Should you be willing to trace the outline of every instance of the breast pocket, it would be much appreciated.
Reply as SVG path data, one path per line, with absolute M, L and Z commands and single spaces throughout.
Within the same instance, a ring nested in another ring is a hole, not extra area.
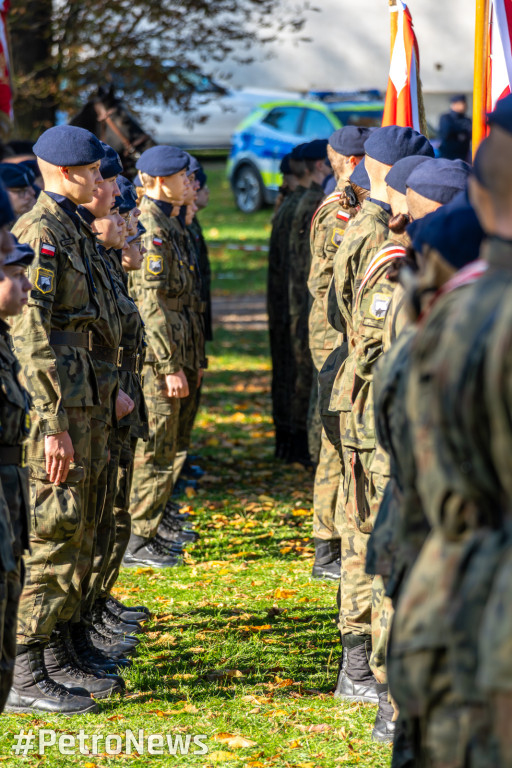
M 63 270 L 59 278 L 56 293 L 56 300 L 64 307 L 71 309 L 80 309 L 88 304 L 90 295 L 86 264 L 81 253 L 71 251 L 66 254 L 67 258 L 63 262 Z

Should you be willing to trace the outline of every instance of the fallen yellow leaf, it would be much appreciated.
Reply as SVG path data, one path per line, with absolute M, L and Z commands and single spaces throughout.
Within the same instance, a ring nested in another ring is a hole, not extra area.
M 236 754 L 231 752 L 220 750 L 222 751 L 217 751 L 213 752 L 208 755 L 208 759 L 213 762 L 218 762 L 236 760 L 237 758 Z
M 252 741 L 241 736 L 227 733 L 220 733 L 212 737 L 213 739 L 220 742 L 225 743 L 231 748 L 246 748 L 256 746 L 256 742 Z

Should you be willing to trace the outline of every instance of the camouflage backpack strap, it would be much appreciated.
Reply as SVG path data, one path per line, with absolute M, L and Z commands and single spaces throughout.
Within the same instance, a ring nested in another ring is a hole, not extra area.
M 399 245 L 391 244 L 381 249 L 372 259 L 365 272 L 357 293 L 355 306 L 358 307 L 363 290 L 372 278 L 383 266 L 396 259 L 405 257 L 406 253 L 406 249 Z

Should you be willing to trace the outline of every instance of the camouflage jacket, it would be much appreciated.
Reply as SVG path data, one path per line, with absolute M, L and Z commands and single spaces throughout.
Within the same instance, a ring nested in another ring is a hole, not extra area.
M 13 344 L 21 366 L 23 381 L 31 396 L 34 408 L 39 418 L 39 429 L 42 434 L 55 434 L 69 429 L 65 408 L 91 406 L 98 403 L 97 387 L 91 358 L 85 348 L 73 346 L 60 346 L 55 351 L 49 340 L 51 331 L 89 332 L 100 315 L 88 254 L 88 242 L 85 235 L 66 211 L 48 195 L 42 191 L 33 209 L 18 220 L 12 232 L 22 241 L 29 243 L 35 250 L 35 258 L 27 273 L 33 285 L 25 311 L 13 321 Z
M 205 357 L 204 310 L 204 303 L 201 296 L 202 286 L 202 281 L 194 245 L 188 230 L 177 216 L 170 220 L 174 233 L 175 246 L 183 263 L 186 282 L 186 291 L 182 296 L 187 326 L 185 360 L 184 364 L 186 368 L 194 370 L 207 367 L 207 362 Z
M 143 439 L 147 439 L 148 417 L 142 389 L 141 372 L 145 357 L 145 342 L 144 325 L 137 306 L 128 291 L 128 278 L 123 269 L 119 253 L 112 248 L 105 253 L 116 290 L 117 306 L 120 317 L 122 330 L 121 345 L 123 354 L 121 366 L 119 370 L 119 386 L 135 403 L 134 410 L 119 422 L 120 427 L 129 425 L 132 429 L 132 435 Z M 132 365 L 136 366 L 134 370 L 128 370 Z
M 170 217 L 163 212 L 153 200 L 143 196 L 140 206 L 142 211 L 140 220 L 147 230 L 143 238 L 143 244 L 147 250 L 141 270 L 130 273 L 130 292 L 136 301 L 145 326 L 148 346 L 146 356 L 146 362 L 152 365 L 156 373 L 162 375 L 176 373 L 186 364 L 187 318 L 180 298 L 187 290 L 187 283 L 186 267 L 175 246 L 174 237 L 174 229 Z
M 311 264 L 308 281 L 308 288 L 313 300 L 309 315 L 309 343 L 315 367 L 320 370 L 331 350 L 342 342 L 342 337 L 330 324 L 327 317 L 326 296 L 332 278 L 334 256 L 341 244 L 346 226 L 351 217 L 350 212 L 341 207 L 339 202 L 342 191 L 338 189 L 322 201 L 312 219 L 310 235 Z
M 358 214 L 349 222 L 341 245 L 336 254 L 334 262 L 334 282 L 338 306 L 345 326 L 349 345 L 349 358 L 354 346 L 352 339 L 354 331 L 353 326 L 353 311 L 355 299 L 367 269 L 373 259 L 379 252 L 389 236 L 388 224 L 390 216 L 382 207 L 373 202 L 366 200 Z M 351 412 L 355 395 L 354 388 L 354 357 L 350 362 L 348 357 L 341 367 L 334 383 L 331 399 L 331 411 Z M 354 447 L 359 447 L 359 439 L 356 433 Z M 376 312 L 380 315 L 380 309 L 376 306 Z
M 104 248 L 96 243 L 96 237 L 86 220 L 82 218 L 81 226 L 94 284 L 94 294 L 99 307 L 99 316 L 91 329 L 94 347 L 91 356 L 98 386 L 99 398 L 101 409 L 95 411 L 95 416 L 109 424 L 116 423 L 115 406 L 119 386 L 118 363 L 117 357 L 121 341 L 121 321 L 117 305 L 117 294 L 108 263 L 104 256 Z M 105 355 L 115 354 L 115 359 L 101 359 Z M 83 214 L 79 206 L 78 212 L 82 217 Z
M 270 328 L 284 325 L 289 322 L 290 311 L 289 306 L 289 280 L 290 258 L 289 242 L 292 223 L 299 202 L 307 191 L 304 186 L 298 185 L 294 191 L 286 197 L 278 210 L 274 219 L 270 240 L 269 250 L 267 294 L 267 307 Z
M 289 246 L 290 257 L 289 276 L 289 298 L 290 316 L 301 318 L 298 331 L 302 337 L 307 337 L 308 328 L 307 321 L 309 310 L 310 298 L 307 286 L 307 282 L 311 263 L 311 255 L 309 235 L 313 216 L 324 195 L 322 186 L 314 181 L 301 198 L 296 210 L 291 224 Z
M 211 293 L 211 268 L 207 245 L 203 234 L 202 227 L 196 215 L 188 229 L 195 248 L 201 279 L 201 300 L 206 303 L 206 308 L 203 314 L 205 327 L 205 340 L 209 341 L 213 340 L 212 320 Z
M 24 466 L 24 462 L 17 463 L 0 462 L 0 496 L 3 503 L 0 503 L 0 562 L 4 570 L 11 570 L 15 565 L 9 561 L 12 559 L 11 550 L 16 557 L 21 555 L 24 549 L 28 549 L 29 513 L 28 467 Z M 20 368 L 11 346 L 7 324 L 0 320 L 0 448 L 19 446 L 26 440 L 30 429 L 30 398 L 18 379 Z

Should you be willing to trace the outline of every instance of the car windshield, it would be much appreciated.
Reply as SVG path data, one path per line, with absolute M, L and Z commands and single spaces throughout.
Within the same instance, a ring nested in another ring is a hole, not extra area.
M 380 127 L 382 122 L 383 111 L 380 107 L 373 110 L 358 110 L 358 109 L 343 107 L 345 108 L 331 108 L 332 111 L 340 121 L 342 125 L 353 125 L 367 127 Z

